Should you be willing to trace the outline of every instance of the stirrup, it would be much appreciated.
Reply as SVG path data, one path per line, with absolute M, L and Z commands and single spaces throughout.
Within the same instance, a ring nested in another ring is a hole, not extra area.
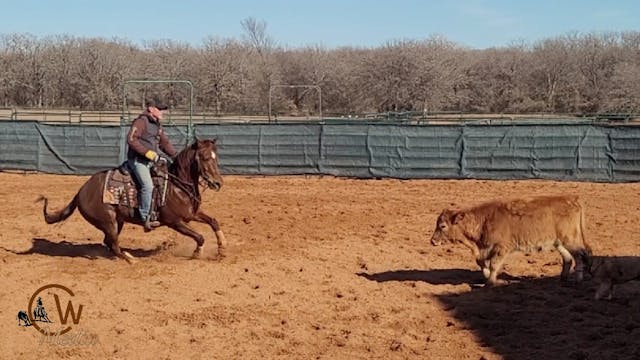
M 149 232 L 162 225 L 161 224 L 159 221 L 150 220 L 146 220 L 143 225 L 144 229 L 145 232 Z

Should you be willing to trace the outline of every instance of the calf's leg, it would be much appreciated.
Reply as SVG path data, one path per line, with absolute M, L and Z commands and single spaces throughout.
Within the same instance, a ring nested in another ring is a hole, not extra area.
M 497 279 L 499 275 L 503 265 L 506 258 L 507 253 L 503 250 L 498 248 L 493 253 L 489 261 L 489 270 L 490 274 L 487 280 L 487 286 L 494 286 L 506 284 L 506 281 Z
M 558 243 L 556 246 L 556 248 L 560 254 L 562 258 L 563 263 L 562 267 L 561 278 L 562 281 L 567 281 L 569 278 L 570 271 L 573 260 L 573 256 L 571 254 L 562 244 Z
M 582 282 L 584 278 L 585 265 L 586 258 L 588 255 L 586 250 L 582 249 L 580 250 L 571 252 L 575 262 L 575 266 L 576 282 L 580 283 L 581 282 Z
M 477 265 L 481 268 L 482 273 L 485 280 L 489 279 L 490 276 L 489 261 L 483 257 L 477 257 L 476 260 Z

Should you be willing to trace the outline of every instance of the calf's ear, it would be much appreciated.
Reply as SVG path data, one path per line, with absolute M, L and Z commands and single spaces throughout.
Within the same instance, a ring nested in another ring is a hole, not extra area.
M 452 224 L 456 224 L 463 220 L 465 216 L 464 212 L 457 212 L 452 215 Z

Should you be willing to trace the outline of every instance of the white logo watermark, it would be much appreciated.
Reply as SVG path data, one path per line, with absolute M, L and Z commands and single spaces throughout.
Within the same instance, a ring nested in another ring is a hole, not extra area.
M 65 328 L 61 327 L 56 331 L 52 331 L 49 327 L 45 328 L 49 336 L 40 336 L 39 345 L 47 345 L 45 344 L 61 346 L 93 346 L 99 344 L 99 340 L 97 335 L 86 331 L 82 329 L 77 329 L 70 333 L 62 333 Z

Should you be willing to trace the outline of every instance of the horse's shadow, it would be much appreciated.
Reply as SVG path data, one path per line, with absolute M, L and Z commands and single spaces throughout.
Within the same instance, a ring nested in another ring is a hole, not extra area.
M 19 252 L 11 251 L 16 254 L 21 255 L 39 254 L 57 257 L 81 257 L 94 260 L 100 258 L 115 258 L 114 253 L 102 244 L 92 243 L 88 244 L 80 243 L 74 243 L 66 241 L 54 242 L 44 238 L 33 238 L 31 248 L 27 250 Z M 162 245 L 150 250 L 142 249 L 123 249 L 138 258 L 143 257 L 149 257 L 159 253 L 164 249 Z

